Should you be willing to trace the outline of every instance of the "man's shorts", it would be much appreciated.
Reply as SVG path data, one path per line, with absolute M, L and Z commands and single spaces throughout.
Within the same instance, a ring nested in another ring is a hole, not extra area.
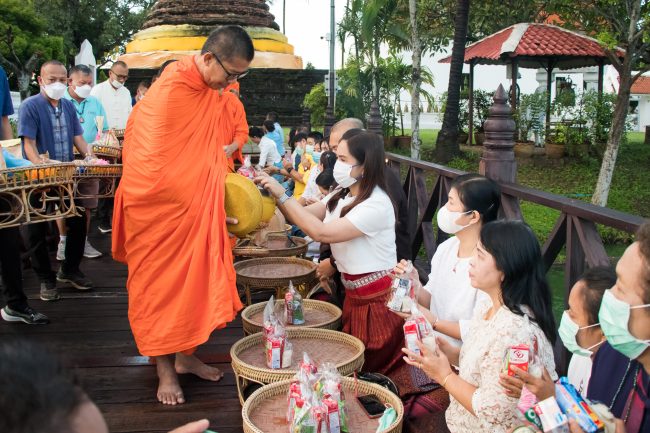
M 77 196 L 97 195 L 99 191 L 99 179 L 83 179 L 78 183 L 77 190 Z M 76 199 L 76 204 L 87 209 L 93 209 L 97 208 L 98 202 L 98 197 L 93 197 L 91 198 L 80 198 Z

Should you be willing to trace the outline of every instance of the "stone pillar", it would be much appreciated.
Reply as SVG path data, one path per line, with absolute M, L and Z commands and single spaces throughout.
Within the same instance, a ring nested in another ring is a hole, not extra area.
M 311 133 L 311 124 L 310 120 L 311 116 L 310 110 L 308 108 L 304 108 L 302 114 L 302 125 L 306 126 L 309 130 Z
M 370 111 L 367 118 L 366 128 L 369 132 L 373 132 L 383 137 L 382 123 L 381 114 L 379 108 L 378 102 L 375 100 L 373 100 L 370 107 Z
M 484 143 L 484 149 L 479 167 L 479 172 L 484 175 L 498 182 L 515 182 L 517 169 L 514 153 L 514 135 L 516 128 L 510 107 L 507 103 L 508 95 L 501 84 L 494 95 L 494 104 L 490 107 L 487 121 L 485 123 L 485 131 L 486 139 Z
M 324 130 L 323 134 L 325 137 L 329 136 L 331 129 L 335 122 L 336 121 L 333 110 L 330 104 L 328 106 L 326 110 L 324 122 Z

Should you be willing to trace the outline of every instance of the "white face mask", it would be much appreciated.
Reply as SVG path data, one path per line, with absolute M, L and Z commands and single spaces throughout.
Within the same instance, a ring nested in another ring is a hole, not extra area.
M 121 82 L 115 80 L 111 80 L 110 83 L 115 89 L 119 89 L 124 86 L 123 85 Z
M 79 86 L 75 87 L 74 91 L 80 98 L 85 99 L 89 96 L 92 88 L 90 85 L 82 85 L 84 86 Z
M 356 166 L 337 160 L 334 166 L 333 172 L 333 176 L 338 185 L 344 188 L 348 188 L 358 181 L 350 175 L 352 168 Z
M 455 234 L 465 228 L 469 226 L 469 224 L 465 225 L 460 225 L 455 222 L 463 215 L 469 214 L 474 211 L 460 212 L 453 212 L 448 210 L 446 204 L 438 211 L 437 216 L 437 224 L 440 229 L 444 232 L 448 234 Z
M 60 100 L 64 95 L 67 88 L 65 84 L 58 82 L 48 84 L 41 87 L 47 95 L 50 98 L 54 100 Z

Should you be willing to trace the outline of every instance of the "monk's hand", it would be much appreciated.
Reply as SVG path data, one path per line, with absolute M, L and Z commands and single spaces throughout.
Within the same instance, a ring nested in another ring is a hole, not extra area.
M 239 144 L 235 142 L 234 142 L 227 146 L 224 146 L 224 151 L 226 155 L 227 158 L 230 158 L 239 148 Z
M 226 223 L 229 224 L 235 225 L 238 224 L 238 220 L 236 218 L 230 217 L 226 217 Z
M 285 188 L 274 178 L 269 176 L 259 176 L 254 179 L 255 183 L 256 183 L 265 189 L 274 197 L 278 200 L 286 192 Z
M 404 348 L 402 350 L 407 356 L 403 357 L 404 361 L 408 364 L 420 369 L 432 379 L 441 384 L 449 374 L 454 373 L 447 357 L 443 352 L 431 350 L 420 341 L 418 341 L 417 344 L 420 350 L 420 355 L 413 352 L 408 349 Z

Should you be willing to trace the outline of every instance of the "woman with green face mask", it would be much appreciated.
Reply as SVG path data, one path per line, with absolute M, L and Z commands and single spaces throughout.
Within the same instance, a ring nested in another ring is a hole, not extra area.
M 637 232 L 636 241 L 627 248 L 616 267 L 617 279 L 616 284 L 604 294 L 599 314 L 599 322 L 607 340 L 595 357 L 587 397 L 604 403 L 609 406 L 614 416 L 624 421 L 627 433 L 650 432 L 650 399 L 648 393 L 650 383 L 650 222 L 645 222 Z
M 569 381 L 582 395 L 586 395 L 592 368 L 592 360 L 598 350 L 606 340 L 598 321 L 598 316 L 604 292 L 616 283 L 616 275 L 612 267 L 599 266 L 588 269 L 571 289 L 568 301 L 569 308 L 563 313 L 559 328 L 559 335 L 563 344 L 572 355 L 567 374 Z M 525 380 L 527 388 L 541 400 L 554 395 L 554 384 L 548 375 L 544 374 L 542 378 L 537 378 L 526 373 L 522 373 L 521 377 L 513 377 L 506 374 L 501 374 L 501 383 L 508 395 L 518 397 Z

